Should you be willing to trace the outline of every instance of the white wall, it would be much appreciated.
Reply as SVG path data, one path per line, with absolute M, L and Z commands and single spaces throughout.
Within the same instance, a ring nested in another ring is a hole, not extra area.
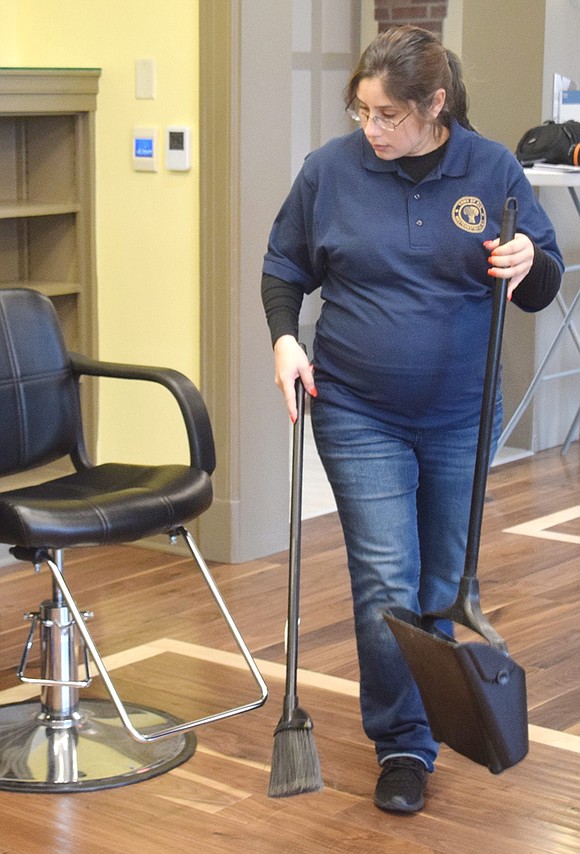
M 463 33 L 463 0 L 448 0 L 448 4 L 447 15 L 443 23 L 442 40 L 446 47 L 453 51 L 460 57 L 462 53 Z
M 577 45 L 580 32 L 580 0 L 513 0 L 508 4 L 500 0 L 488 0 L 484 3 L 451 0 L 450 9 L 456 17 L 461 4 L 462 25 L 461 53 L 470 99 L 470 117 L 483 134 L 504 142 L 512 151 L 525 131 L 552 116 L 552 83 L 554 71 L 580 81 L 580 52 Z M 505 408 L 507 416 L 511 415 L 524 394 L 560 323 L 563 314 L 555 303 L 537 315 L 527 315 L 508 305 L 503 346 Z M 536 451 L 563 443 L 580 400 L 580 377 L 569 376 L 542 384 L 507 444 Z M 570 264 L 580 261 L 580 220 L 566 188 L 540 190 L 540 199 L 554 225 L 566 262 Z M 567 332 L 562 343 L 548 364 L 548 374 L 574 369 L 580 362 L 577 348 Z M 567 304 L 580 285 L 579 274 L 571 274 L 565 277 L 562 292 Z
M 360 51 L 361 53 L 375 37 L 378 32 L 378 25 L 375 19 L 375 4 L 374 0 L 360 0 Z
M 580 87 L 580 0 L 547 0 L 545 14 L 545 42 L 543 66 L 542 121 L 552 118 L 553 74 L 558 72 L 574 80 Z M 534 426 L 532 440 L 533 451 L 561 444 L 565 437 L 580 403 L 580 374 L 542 383 L 536 393 Z M 555 226 L 560 246 L 567 264 L 580 264 L 580 219 L 567 190 L 563 188 L 542 188 L 540 192 L 540 200 Z M 563 315 L 561 310 L 555 303 L 541 314 L 541 322 L 536 325 L 536 342 L 535 361 L 536 367 L 543 357 L 561 322 Z M 566 332 L 547 366 L 547 373 L 551 374 L 580 367 L 580 356 L 571 334 Z M 568 306 L 580 286 L 580 273 L 565 274 L 561 293 Z M 580 329 L 580 310 L 576 311 L 576 318 Z

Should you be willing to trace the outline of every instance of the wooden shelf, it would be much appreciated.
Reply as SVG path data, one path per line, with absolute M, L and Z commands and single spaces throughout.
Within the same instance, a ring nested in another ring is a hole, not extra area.
M 11 282 L 2 282 L 0 288 L 22 288 L 35 290 L 51 298 L 74 294 L 80 294 L 82 289 L 80 283 L 49 282 L 37 281 L 15 281 Z
M 72 213 L 78 213 L 81 209 L 80 203 L 43 203 L 24 201 L 11 203 L 9 202 L 0 202 L 0 219 L 9 219 L 48 216 Z
M 60 320 L 68 348 L 91 356 L 97 356 L 97 317 L 95 245 L 95 114 L 100 69 L 66 69 L 0 68 L 0 174 L 2 178 L 0 209 L 0 288 L 24 287 L 38 290 L 52 300 Z M 96 383 L 87 383 L 83 391 L 85 424 L 96 425 Z M 93 434 L 86 437 L 89 448 L 94 449 L 97 437 Z

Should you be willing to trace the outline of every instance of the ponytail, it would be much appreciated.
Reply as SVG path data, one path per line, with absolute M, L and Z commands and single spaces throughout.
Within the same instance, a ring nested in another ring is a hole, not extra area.
M 446 49 L 447 60 L 451 74 L 450 88 L 447 92 L 447 102 L 443 109 L 443 112 L 456 119 L 460 125 L 469 130 L 476 130 L 471 124 L 468 117 L 468 98 L 462 72 L 461 62 L 457 56 L 453 51 Z

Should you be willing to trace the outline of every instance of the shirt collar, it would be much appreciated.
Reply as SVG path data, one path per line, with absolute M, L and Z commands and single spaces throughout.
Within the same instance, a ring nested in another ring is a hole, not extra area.
M 457 177 L 465 175 L 470 161 L 473 144 L 473 132 L 462 127 L 456 120 L 452 120 L 450 131 L 450 136 L 445 154 L 437 169 L 437 178 L 442 174 Z M 362 163 L 367 170 L 375 172 L 400 172 L 396 161 L 383 160 L 377 157 L 367 140 L 361 128 L 360 131 Z

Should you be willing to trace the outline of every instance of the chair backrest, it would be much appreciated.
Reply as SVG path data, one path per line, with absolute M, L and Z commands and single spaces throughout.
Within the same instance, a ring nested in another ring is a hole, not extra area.
M 81 424 L 77 384 L 74 378 L 59 321 L 51 301 L 39 293 L 29 289 L 0 289 L 0 474 L 17 473 L 49 462 L 72 453 L 81 433 Z

